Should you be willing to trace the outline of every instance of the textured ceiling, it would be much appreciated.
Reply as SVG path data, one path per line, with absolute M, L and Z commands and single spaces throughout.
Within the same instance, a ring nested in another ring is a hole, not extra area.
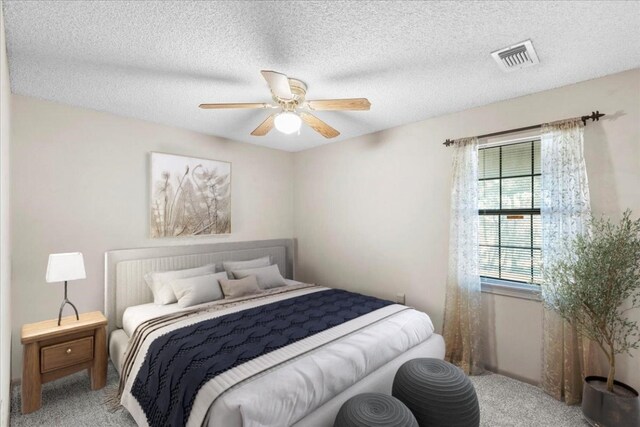
M 640 66 L 640 2 L 589 1 L 581 2 L 364 2 L 159 2 L 125 1 L 90 2 L 78 1 L 25 2 L 4 0 L 4 4 L 12 90 L 17 93 L 195 130 L 200 132 L 291 151 L 296 151 L 447 113 L 586 80 Z M 328 141 L 304 126 L 300 135 L 286 136 L 274 130 L 267 137 L 254 137 L 249 134 L 266 116 L 268 111 L 207 111 L 196 108 L 203 102 L 269 102 L 271 96 L 258 70 L 271 68 L 308 83 L 307 99 L 368 97 L 373 106 L 369 112 L 317 112 L 318 116 L 342 132 L 339 137 Z M 531 38 L 540 59 L 540 65 L 512 73 L 501 72 L 489 52 Z

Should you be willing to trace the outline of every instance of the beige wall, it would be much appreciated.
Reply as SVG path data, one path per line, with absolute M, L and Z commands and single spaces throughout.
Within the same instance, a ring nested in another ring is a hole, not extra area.
M 62 284 L 48 284 L 44 281 L 48 253 L 82 251 L 85 258 L 87 280 L 69 282 L 69 296 L 80 311 L 103 310 L 104 252 L 112 249 L 196 243 L 293 237 L 293 154 L 231 141 L 146 122 L 14 95 L 12 106 L 12 142 L 13 282 L 13 351 L 12 368 L 14 379 L 20 376 L 21 363 L 20 326 L 25 323 L 56 317 L 63 293 Z M 232 234 L 228 236 L 178 239 L 150 239 L 148 192 L 149 154 L 152 150 L 232 162 Z
M 452 150 L 441 145 L 445 139 L 481 134 L 582 115 L 597 109 L 608 114 L 601 122 L 588 125 L 585 131 L 585 153 L 594 212 L 617 216 L 626 208 L 633 209 L 635 216 L 640 215 L 640 69 L 627 72 L 444 116 L 301 152 L 295 155 L 295 233 L 299 246 L 297 270 L 298 279 L 365 292 L 393 299 L 397 293 L 405 293 L 407 303 L 429 313 L 439 330 L 442 326 L 447 260 Z M 486 351 L 490 368 L 536 383 L 540 375 L 541 303 L 509 297 L 485 294 L 483 298 Z M 618 378 L 640 389 L 640 352 L 635 352 L 635 358 L 619 357 Z
M 11 344 L 11 331 L 10 290 L 11 269 L 9 227 L 9 170 L 10 104 L 11 94 L 6 51 L 4 25 L 2 13 L 2 2 L 0 2 L 0 425 L 8 425 L 9 415 L 10 354 Z
M 56 316 L 63 286 L 43 282 L 48 253 L 82 250 L 87 264 L 87 280 L 70 283 L 70 296 L 81 311 L 103 309 L 103 253 L 109 249 L 200 242 L 298 237 L 297 278 L 365 292 L 389 298 L 404 292 L 408 303 L 431 314 L 438 330 L 442 325 L 447 260 L 451 151 L 440 144 L 446 139 L 501 130 L 579 115 L 598 109 L 609 114 L 599 123 L 589 125 L 585 132 L 585 150 L 594 212 L 618 216 L 626 206 L 640 212 L 640 69 L 428 120 L 294 154 L 266 149 L 136 120 L 13 95 L 12 100 L 12 131 L 13 295 L 13 377 L 19 377 L 21 364 L 19 325 Z M 233 165 L 233 232 L 229 237 L 155 240 L 148 239 L 148 152 L 158 151 L 231 161 Z M 538 302 L 487 294 L 483 296 L 486 354 L 490 368 L 536 383 L 540 372 L 541 308 Z M 619 378 L 640 389 L 639 355 L 619 359 Z

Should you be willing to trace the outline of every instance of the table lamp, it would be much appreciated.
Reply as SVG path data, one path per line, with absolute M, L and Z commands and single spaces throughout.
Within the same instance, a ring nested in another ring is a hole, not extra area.
M 51 283 L 64 281 L 64 298 L 60 307 L 58 321 L 58 326 L 60 326 L 63 309 L 66 304 L 71 305 L 75 312 L 77 321 L 79 318 L 78 312 L 74 304 L 69 301 L 67 297 L 67 281 L 81 279 L 85 279 L 86 275 L 82 253 L 77 252 L 73 253 L 67 253 L 49 254 L 46 276 L 46 282 Z

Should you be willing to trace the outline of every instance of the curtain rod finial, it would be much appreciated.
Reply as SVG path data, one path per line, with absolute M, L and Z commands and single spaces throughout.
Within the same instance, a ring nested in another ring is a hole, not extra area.
M 450 139 L 446 139 L 444 143 L 443 144 L 448 147 L 449 146 L 455 143 L 454 142 L 454 141 Z
M 599 121 L 599 118 L 605 116 L 605 114 L 604 113 L 600 113 L 597 109 L 595 112 L 592 111 L 591 115 L 586 115 L 581 117 L 581 121 L 582 120 L 584 125 L 586 125 L 587 120 L 598 121 Z

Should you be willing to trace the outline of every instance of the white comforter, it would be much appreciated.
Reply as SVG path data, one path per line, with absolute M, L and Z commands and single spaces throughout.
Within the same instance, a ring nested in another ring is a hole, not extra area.
M 434 330 L 430 319 L 426 314 L 413 310 L 406 310 L 340 340 L 332 343 L 308 355 L 228 392 L 215 401 L 210 410 L 209 427 L 230 426 L 288 426 L 294 423 L 364 377 L 409 349 L 429 338 Z
M 201 389 L 194 403 L 188 425 L 198 426 L 202 421 L 209 426 L 285 426 L 293 424 L 341 392 L 406 351 L 428 339 L 433 333 L 434 329 L 431 321 L 426 314 L 397 305 L 390 305 L 273 352 L 265 357 L 296 358 L 251 378 L 228 390 L 216 398 L 219 386 L 212 380 Z M 140 425 L 147 425 L 144 414 L 133 397 L 125 391 L 122 402 Z M 304 342 L 314 339 L 331 341 L 324 345 L 304 354 Z M 263 356 L 240 366 L 244 369 L 259 369 Z M 142 360 L 135 360 L 136 371 Z M 314 290 L 299 291 L 294 294 L 318 291 Z M 287 296 L 274 296 L 274 301 Z M 241 308 L 236 308 L 219 313 L 227 313 Z M 181 322 L 174 327 L 185 325 Z

